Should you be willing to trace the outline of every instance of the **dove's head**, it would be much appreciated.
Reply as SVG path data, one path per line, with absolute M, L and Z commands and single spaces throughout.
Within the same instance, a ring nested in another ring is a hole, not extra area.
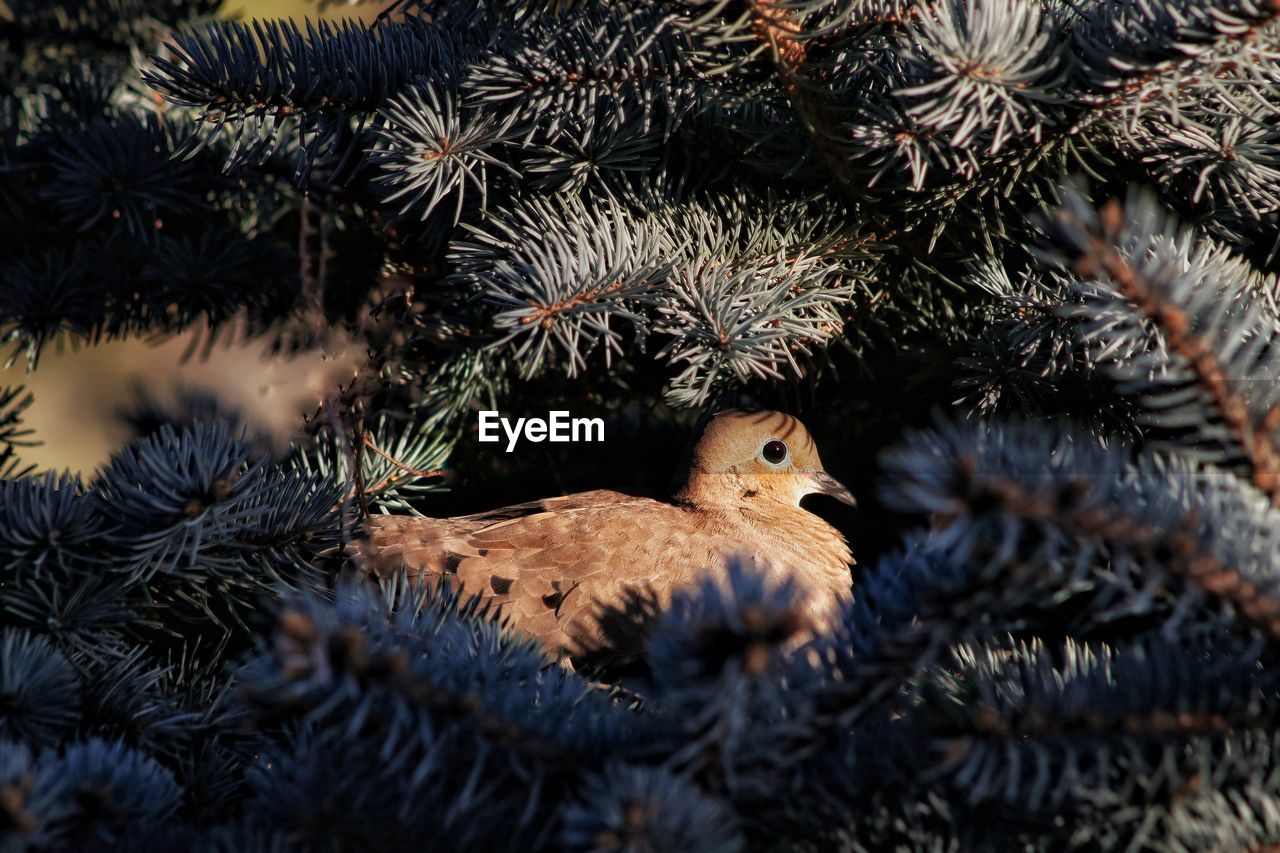
M 854 501 L 850 491 L 824 470 L 815 444 L 804 425 L 796 418 L 779 412 L 730 410 L 717 414 L 706 423 L 689 460 L 686 476 L 677 496 L 696 504 L 719 505 L 774 501 L 796 507 L 805 495 L 817 493 L 826 494 L 852 506 Z

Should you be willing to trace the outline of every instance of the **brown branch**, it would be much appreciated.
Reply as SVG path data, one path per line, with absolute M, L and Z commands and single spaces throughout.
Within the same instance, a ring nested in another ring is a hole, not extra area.
M 356 502 L 362 518 L 369 515 L 362 469 L 362 441 L 352 442 L 333 398 L 327 398 L 323 401 L 321 410 L 339 446 L 339 452 L 350 467 L 350 474 L 356 497 Z M 349 407 L 350 399 L 348 392 L 340 388 L 338 398 L 344 404 L 344 408 Z M 363 435 L 362 427 L 358 424 L 353 424 L 351 432 Z M 345 496 L 340 506 L 348 502 Z
M 607 85 L 614 88 L 624 85 L 662 79 L 674 81 L 681 80 L 703 80 L 711 76 L 699 71 L 675 69 L 664 67 L 654 67 L 646 70 L 606 70 L 595 73 L 584 73 L 569 71 L 556 75 L 533 74 L 523 84 L 517 83 L 513 84 L 513 88 L 525 92 L 530 92 L 569 85 Z
M 1274 504 L 1280 508 L 1280 450 L 1266 428 L 1275 419 L 1269 412 L 1261 424 L 1255 425 L 1246 400 L 1231 388 L 1231 381 L 1214 352 L 1192 329 L 1192 322 L 1184 309 L 1164 298 L 1149 281 L 1130 265 L 1113 244 L 1112 237 L 1121 231 L 1124 220 L 1123 209 L 1118 201 L 1112 200 L 1100 210 L 1101 236 L 1090 239 L 1084 252 L 1076 258 L 1073 267 L 1077 274 L 1086 278 L 1102 274 L 1115 283 L 1126 297 L 1160 328 L 1171 349 L 1187 360 L 1202 386 L 1207 390 L 1251 465 L 1253 484 L 1271 497 Z
M 407 465 L 382 450 L 367 433 L 361 433 L 361 443 L 370 450 L 376 453 L 405 473 L 424 478 L 431 476 L 444 476 L 444 469 L 438 469 L 423 471 Z M 393 476 L 387 476 L 369 487 L 369 492 L 378 492 L 397 481 Z
M 591 289 L 575 295 L 568 299 L 549 305 L 540 305 L 533 303 L 529 303 L 536 313 L 521 318 L 519 322 L 523 325 L 537 323 L 545 330 L 550 330 L 554 323 L 555 317 L 567 310 L 589 303 L 601 296 L 618 291 L 622 286 L 622 281 L 618 280 L 609 285 Z
M 379 649 L 370 644 L 364 630 L 356 626 L 347 626 L 325 636 L 310 615 L 298 609 L 289 609 L 280 615 L 275 654 L 280 662 L 280 675 L 291 682 L 303 681 L 310 677 L 314 659 L 313 648 L 323 649 L 329 666 L 369 679 L 376 679 L 414 704 L 434 715 L 468 721 L 480 736 L 527 756 L 558 765 L 572 766 L 588 759 L 551 742 L 543 735 L 520 726 L 486 707 L 483 697 L 479 693 L 455 691 L 425 679 L 411 669 L 411 657 L 403 648 Z M 257 701 L 271 703 L 270 696 L 259 696 Z
M 758 39 L 772 49 L 775 65 L 784 89 L 814 142 L 820 156 L 845 193 L 856 200 L 864 200 L 864 182 L 850 167 L 849 158 L 832 140 L 838 133 L 839 123 L 831 105 L 807 91 L 800 67 L 807 59 L 810 43 L 819 46 L 851 36 L 853 32 L 880 25 L 901 26 L 934 13 L 935 6 L 925 3 L 905 6 L 900 13 L 875 18 L 859 19 L 810 39 L 803 32 L 783 0 L 746 0 L 753 11 L 752 28 Z M 1060 122 L 1054 135 L 1058 138 L 1046 146 L 1036 146 L 1040 151 L 1078 133 L 1083 126 L 1106 116 L 1117 108 L 1126 106 L 1136 92 L 1144 103 L 1158 97 L 1156 93 L 1140 94 L 1146 85 L 1168 74 L 1166 66 L 1138 71 L 1107 96 L 1098 96 L 1073 120 Z M 1262 29 L 1280 17 L 1280 0 L 1270 0 L 1253 25 L 1237 31 L 1217 32 L 1203 40 L 1203 44 L 1244 43 L 1256 38 Z M 1214 77 L 1226 77 L 1236 72 L 1235 59 L 1220 60 Z M 874 224 L 885 233 L 882 239 L 892 239 L 898 232 L 884 219 Z M 1193 55 L 1172 60 L 1177 65 L 1204 63 L 1203 56 Z M 1179 85 L 1178 92 L 1186 91 L 1190 86 Z
M 1274 719 L 1268 708 L 1240 711 L 1230 715 L 1212 712 L 1153 710 L 1148 713 L 1133 713 L 1114 715 L 1092 709 L 1079 713 L 1060 716 L 1050 716 L 1035 709 L 1018 712 L 1009 720 L 989 706 L 981 706 L 976 710 L 972 729 L 939 738 L 949 742 L 944 751 L 946 761 L 953 766 L 961 764 L 980 743 L 994 741 L 1020 743 L 1037 739 L 1093 738 L 1110 733 L 1133 738 L 1189 738 L 1207 735 L 1220 736 L 1243 730 L 1269 729 Z M 1193 775 L 1169 794 L 1173 802 L 1198 792 L 1204 783 L 1199 775 Z M 1280 848 L 1274 848 L 1274 853 L 1280 853 Z
M 1171 66 L 1192 65 L 1203 61 L 1203 54 L 1189 54 L 1156 63 L 1150 68 L 1136 73 L 1117 88 L 1115 96 L 1099 101 L 1095 108 L 1105 108 L 1125 105 L 1130 95 L 1140 91 L 1145 85 L 1166 75 Z M 1242 44 L 1255 40 L 1266 27 L 1280 18 L 1280 0 L 1269 0 L 1264 7 L 1265 11 L 1250 25 L 1238 31 L 1217 31 L 1195 43 L 1205 45 Z M 1238 64 L 1234 56 L 1223 60 L 1211 60 L 1205 64 L 1208 68 L 1216 62 L 1220 66 L 1212 75 L 1217 78 L 1233 77 L 1238 71 Z M 1191 85 L 1181 84 L 1175 88 L 1181 94 L 1191 90 Z M 1144 104 L 1153 98 L 1144 95 L 1141 100 Z
M 1051 524 L 1061 530 L 1111 543 L 1182 576 L 1212 597 L 1224 601 L 1274 638 L 1280 639 L 1280 600 L 1270 595 L 1231 566 L 1225 565 L 1214 555 L 1202 551 L 1192 529 L 1194 514 L 1188 510 L 1178 528 L 1159 530 L 1126 516 L 1122 507 L 1100 507 L 1075 504 L 1081 495 L 1073 491 L 1066 503 L 1051 496 L 1026 490 L 1020 482 L 989 476 L 981 479 L 981 492 L 999 501 L 1002 511 L 1008 515 Z M 962 456 L 958 462 L 961 469 L 974 467 L 971 459 Z
M 799 25 L 790 15 L 790 11 L 777 0 L 750 0 L 753 11 L 752 28 L 758 39 L 770 47 L 783 88 L 813 141 L 821 159 L 834 176 L 845 194 L 856 201 L 865 200 L 865 180 L 861 180 L 851 167 L 848 156 L 831 140 L 839 125 L 829 102 L 810 96 L 801 67 L 807 58 L 807 48 Z M 897 235 L 897 229 L 888 226 L 886 222 L 877 222 L 879 239 L 888 240 Z
M 887 28 L 900 29 L 927 16 L 936 15 L 942 4 L 907 2 L 898 4 L 898 8 L 883 14 L 873 13 L 859 16 L 856 11 L 850 13 L 850 19 L 817 35 L 810 39 L 811 43 L 821 46 L 837 45 L 849 39 L 879 28 Z
M 981 735 L 1006 739 L 1044 738 L 1093 735 L 1099 733 L 1119 730 L 1129 735 L 1166 736 L 1194 735 L 1206 733 L 1222 734 L 1244 727 L 1269 727 L 1273 716 L 1265 707 L 1232 715 L 1203 711 L 1174 711 L 1153 709 L 1146 713 L 1134 712 L 1116 715 L 1093 709 L 1067 715 L 1052 716 L 1035 709 L 1017 712 L 1015 719 L 1006 719 L 994 708 L 983 706 L 977 709 L 973 725 Z

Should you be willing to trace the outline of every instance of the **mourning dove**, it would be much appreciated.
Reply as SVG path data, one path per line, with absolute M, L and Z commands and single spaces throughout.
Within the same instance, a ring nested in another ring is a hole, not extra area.
M 514 628 L 538 639 L 552 654 L 574 658 L 603 650 L 621 659 L 639 653 L 638 640 L 611 632 L 608 619 L 646 601 L 650 609 L 666 605 L 674 589 L 697 581 L 705 571 L 724 571 L 727 558 L 743 556 L 777 578 L 793 577 L 801 589 L 812 627 L 821 630 L 851 593 L 850 550 L 844 537 L 824 520 L 800 507 L 801 498 L 817 492 L 853 505 L 850 491 L 824 471 L 815 443 L 799 420 L 778 412 L 720 412 L 707 422 L 673 494 L 662 500 L 600 490 L 531 502 L 473 515 L 442 519 L 402 516 L 371 516 L 365 523 L 366 538 L 357 544 L 357 563 L 383 577 L 407 568 L 411 580 L 454 585 L 498 604 Z

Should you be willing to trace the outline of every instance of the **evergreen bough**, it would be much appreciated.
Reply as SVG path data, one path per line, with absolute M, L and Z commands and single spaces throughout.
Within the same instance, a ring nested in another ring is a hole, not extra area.
M 1280 215 L 1280 6 L 1272 0 L 672 0 L 668 2 L 397 0 L 372 25 L 224 20 L 212 0 L 6 0 L 0 25 L 0 339 L 33 370 L 46 346 L 206 328 L 210 339 L 255 338 L 280 355 L 358 340 L 368 359 L 279 453 L 237 414 L 198 394 L 129 413 L 137 438 L 91 476 L 36 472 L 22 466 L 24 390 L 0 394 L 0 850 L 227 850 L 1272 849 L 1280 837 Z M 854 600 L 831 635 L 800 636 L 797 593 L 740 567 L 682 593 L 658 618 L 639 676 L 568 671 L 468 595 L 354 577 L 341 556 L 361 513 L 389 508 L 443 514 L 511 490 L 600 485 L 600 469 L 558 450 L 529 462 L 482 452 L 467 435 L 478 405 L 537 412 L 569 404 L 653 451 L 612 459 L 609 477 L 640 484 L 697 409 L 736 404 L 796 410 L 864 501 L 852 531 Z

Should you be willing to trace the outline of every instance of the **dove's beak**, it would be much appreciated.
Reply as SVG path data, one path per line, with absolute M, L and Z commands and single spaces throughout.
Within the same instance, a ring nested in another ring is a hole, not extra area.
M 805 474 L 815 485 L 814 492 L 830 496 L 850 506 L 856 506 L 856 502 L 850 491 L 842 484 L 826 472 L 820 469 L 809 468 L 805 470 Z

